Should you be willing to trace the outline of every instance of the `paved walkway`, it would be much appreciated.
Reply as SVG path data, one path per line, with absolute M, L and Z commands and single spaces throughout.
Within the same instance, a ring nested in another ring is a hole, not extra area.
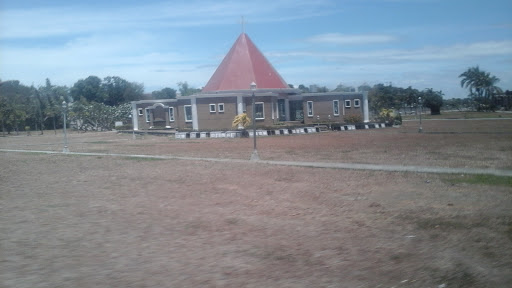
M 374 164 L 341 163 L 317 162 L 278 161 L 262 160 L 255 161 L 239 159 L 219 158 L 207 158 L 187 157 L 175 156 L 153 155 L 123 154 L 93 153 L 67 152 L 68 153 L 49 151 L 21 150 L 4 149 L 0 149 L 0 152 L 33 153 L 56 154 L 94 156 L 129 157 L 163 159 L 189 160 L 200 161 L 224 162 L 260 164 L 287 166 L 309 167 L 320 168 L 340 169 L 359 170 L 387 171 L 394 172 L 438 173 L 439 174 L 480 174 L 500 176 L 512 176 L 512 170 L 496 169 L 470 168 L 457 168 L 439 167 L 417 166 L 388 165 Z

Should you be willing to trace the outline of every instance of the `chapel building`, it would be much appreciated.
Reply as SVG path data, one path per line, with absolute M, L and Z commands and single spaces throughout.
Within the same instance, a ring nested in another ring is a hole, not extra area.
M 132 118 L 134 130 L 166 129 L 201 131 L 225 130 L 233 130 L 232 122 L 236 115 L 246 112 L 252 120 L 252 97 L 254 92 L 255 102 L 255 125 L 261 128 L 289 122 L 296 124 L 313 125 L 317 123 L 344 123 L 347 116 L 358 115 L 365 122 L 369 122 L 368 109 L 368 97 L 367 92 L 345 92 L 303 93 L 298 89 L 290 88 L 284 80 L 250 39 L 246 33 L 242 33 L 238 38 L 201 92 L 190 96 L 179 96 L 175 99 L 144 100 L 132 102 Z M 251 84 L 256 84 L 256 88 L 251 89 Z

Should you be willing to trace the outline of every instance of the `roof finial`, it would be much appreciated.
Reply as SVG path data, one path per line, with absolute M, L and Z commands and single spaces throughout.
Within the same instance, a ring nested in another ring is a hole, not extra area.
M 241 16 L 241 23 L 240 21 L 242 28 L 242 34 L 245 34 L 245 25 L 246 21 L 244 20 L 244 16 Z

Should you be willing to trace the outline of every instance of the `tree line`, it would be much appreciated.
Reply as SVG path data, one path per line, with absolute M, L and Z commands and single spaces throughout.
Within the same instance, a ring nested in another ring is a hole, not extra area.
M 369 108 L 373 113 L 378 114 L 384 110 L 407 111 L 407 107 L 411 110 L 419 106 L 430 108 L 432 114 L 440 114 L 441 107 L 445 106 L 447 109 L 458 110 L 493 111 L 499 108 L 509 110 L 512 108 L 512 91 L 504 91 L 496 85 L 501 79 L 475 66 L 469 68 L 459 75 L 461 87 L 468 89 L 469 93 L 467 98 L 459 98 L 443 99 L 444 94 L 441 90 L 437 91 L 432 88 L 425 89 L 420 91 L 411 87 L 404 88 L 393 86 L 391 83 L 387 85 L 382 83 L 371 86 L 365 83 L 356 88 L 351 86 L 340 84 L 331 92 L 358 92 L 368 91 L 369 101 Z M 315 87 L 311 89 L 302 84 L 297 87 L 304 93 L 317 92 L 330 92 L 325 86 Z M 291 84 L 290 88 L 294 88 Z
M 198 93 L 201 89 L 191 87 L 186 81 L 177 83 L 178 90 L 167 87 L 149 94 L 144 94 L 144 85 L 136 82 L 131 82 L 117 76 L 109 76 L 102 79 L 96 76 L 90 76 L 76 82 L 72 87 L 53 85 L 50 79 L 46 79 L 45 85 L 37 87 L 24 85 L 15 80 L 0 82 L 0 121 L 2 133 L 16 131 L 30 130 L 43 132 L 46 128 L 56 130 L 62 127 L 62 111 L 66 108 L 71 121 L 81 130 L 109 130 L 113 129 L 115 121 L 129 122 L 131 115 L 129 102 L 148 99 L 175 99 L 177 95 L 186 96 Z M 313 85 L 307 86 L 301 84 L 297 87 L 304 93 L 325 92 L 343 92 L 368 91 L 370 110 L 376 115 L 380 114 L 383 110 L 410 111 L 420 105 L 424 107 L 430 108 L 432 114 L 439 114 L 441 107 L 445 106 L 449 109 L 487 111 L 493 111 L 498 108 L 510 110 L 512 102 L 512 91 L 504 91 L 496 85 L 501 80 L 476 66 L 469 68 L 459 75 L 461 87 L 468 89 L 469 93 L 467 98 L 443 99 L 444 93 L 430 88 L 420 91 L 411 87 L 404 88 L 382 83 L 371 86 L 365 83 L 356 88 L 340 84 L 331 91 L 326 87 Z
M 436 114 L 440 114 L 440 109 L 443 105 L 443 97 L 444 95 L 442 91 L 436 91 L 431 88 L 420 91 L 409 86 L 408 88 L 404 88 L 393 86 L 391 83 L 387 85 L 380 83 L 373 86 L 364 83 L 356 88 L 352 86 L 347 86 L 340 83 L 335 89 L 331 90 L 324 86 L 318 87 L 313 85 L 310 89 L 302 84 L 298 85 L 298 89 L 305 93 L 318 92 L 368 92 L 369 108 L 374 114 L 378 115 L 384 110 L 398 110 L 415 107 L 416 108 L 419 104 L 431 109 L 431 113 Z M 291 84 L 289 88 L 294 88 Z M 418 102 L 420 98 L 422 102 Z
M 131 82 L 117 76 L 109 76 L 102 79 L 96 76 L 90 76 L 86 78 L 78 80 L 72 87 L 53 85 L 50 79 L 46 79 L 45 85 L 37 87 L 24 85 L 17 80 L 0 81 L 0 124 L 1 134 L 24 131 L 39 131 L 43 134 L 45 129 L 51 129 L 55 131 L 63 127 L 63 121 L 62 116 L 65 108 L 70 119 L 79 130 L 112 130 L 116 121 L 130 122 L 131 108 L 129 102 L 147 99 L 175 99 L 178 91 L 168 87 L 155 91 L 150 94 L 144 94 L 144 85 L 136 82 Z M 191 87 L 186 81 L 177 83 L 181 94 L 185 96 L 199 92 L 201 90 Z

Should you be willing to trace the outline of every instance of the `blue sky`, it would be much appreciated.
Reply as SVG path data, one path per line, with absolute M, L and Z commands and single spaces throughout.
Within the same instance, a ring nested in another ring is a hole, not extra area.
M 296 86 L 315 84 L 333 89 L 339 84 L 354 86 L 382 83 L 419 89 L 431 88 L 444 91 L 445 98 L 465 97 L 468 93 L 460 87 L 459 75 L 468 68 L 476 65 L 501 79 L 499 87 L 512 90 L 512 0 L 477 1 L 473 0 L 342 0 L 198 1 L 194 0 L 182 1 L 96 1 L 14 1 L 0 0 L 0 80 L 18 80 L 27 85 L 43 85 L 47 77 L 55 84 L 71 86 L 78 80 L 93 75 L 100 77 L 119 76 L 127 80 L 144 83 L 146 93 L 166 87 L 177 88 L 177 82 L 186 81 L 192 86 L 200 88 L 205 85 L 242 30 L 241 16 L 246 20 L 245 31 L 286 81 Z

